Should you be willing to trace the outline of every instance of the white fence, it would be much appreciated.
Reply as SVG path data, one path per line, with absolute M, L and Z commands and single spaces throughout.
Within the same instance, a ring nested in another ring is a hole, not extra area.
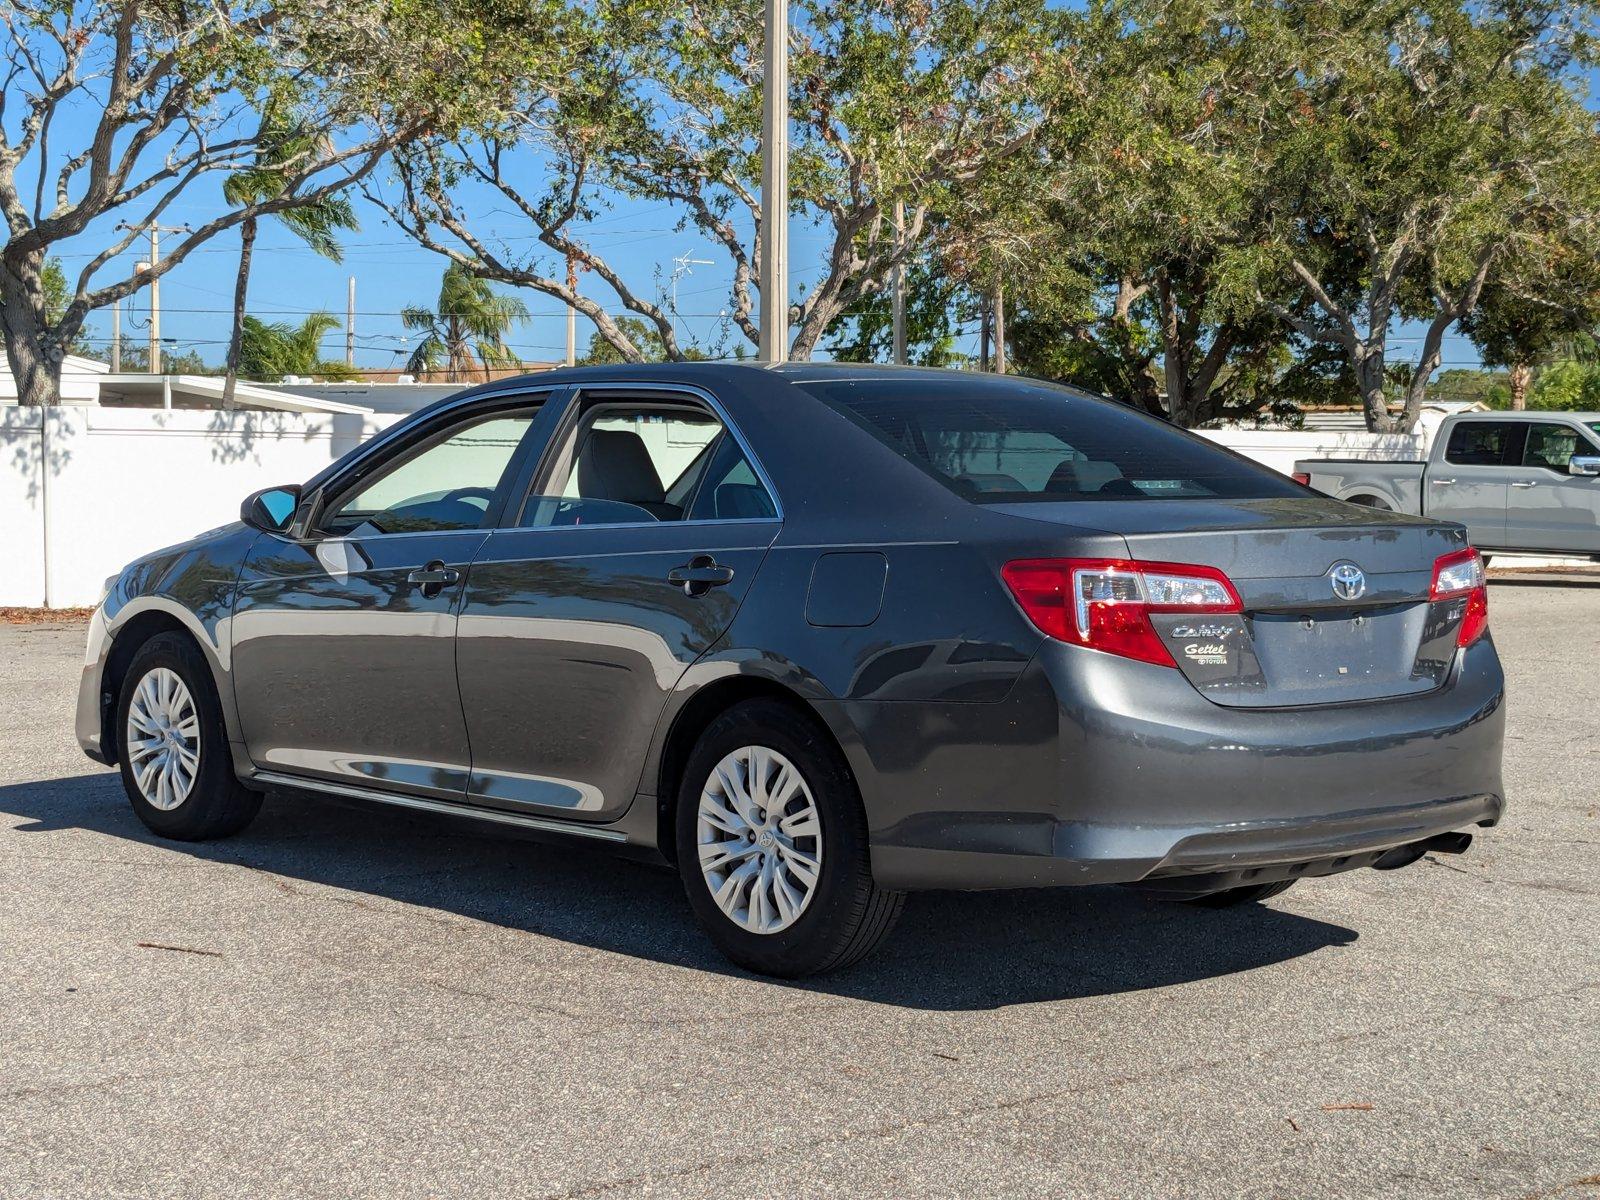
M 398 415 L 318 416 L 273 413 L 68 407 L 46 409 L 0 406 L 0 592 L 0 606 L 87 607 L 98 600 L 103 582 L 133 558 L 236 519 L 242 498 L 260 487 L 303 480 L 397 419 Z
M 303 480 L 400 417 L 388 413 L 367 417 L 238 412 L 69 407 L 42 409 L 0 406 L 0 606 L 87 606 L 97 602 L 103 581 L 135 557 L 235 519 L 242 498 L 260 487 Z M 1322 456 L 1406 458 L 1422 453 L 1422 436 L 1227 430 L 1205 435 L 1286 473 L 1297 458 Z

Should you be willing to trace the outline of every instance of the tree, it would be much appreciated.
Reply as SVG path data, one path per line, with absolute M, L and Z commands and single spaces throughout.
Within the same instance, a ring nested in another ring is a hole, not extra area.
M 1511 409 L 1526 409 L 1536 367 L 1553 358 L 1600 323 L 1600 254 L 1588 247 L 1564 246 L 1538 259 L 1517 258 L 1507 263 L 1500 276 L 1485 287 L 1476 309 L 1462 320 L 1461 328 L 1477 346 L 1486 366 L 1507 368 Z M 1586 235 L 1593 238 L 1600 230 L 1589 230 Z
M 487 380 L 493 367 L 518 367 L 522 359 L 504 342 L 505 334 L 529 320 L 528 310 L 520 299 L 495 293 L 486 280 L 472 273 L 469 265 L 451 262 L 445 270 L 435 311 L 412 305 L 401 311 L 404 327 L 424 335 L 407 360 L 406 371 L 418 375 L 433 375 L 443 368 L 445 380 L 461 383 L 481 368 Z
M 316 145 L 314 137 L 275 106 L 263 113 L 254 166 L 230 176 L 223 184 L 223 195 L 229 204 L 246 207 L 282 193 L 287 181 L 288 165 L 306 161 L 308 157 L 328 153 L 328 145 Z M 348 196 L 334 193 L 315 203 L 284 210 L 275 215 L 281 224 L 318 254 L 339 263 L 344 255 L 336 233 L 360 228 Z M 238 372 L 249 278 L 260 218 L 252 213 L 240 221 L 241 248 L 235 286 L 233 320 L 226 360 L 223 407 L 232 408 Z
M 665 349 L 652 326 L 637 317 L 620 317 L 615 320 L 619 329 L 640 354 L 640 361 L 657 362 L 666 360 Z M 598 332 L 592 333 L 586 353 L 577 360 L 577 365 L 602 365 L 617 364 L 627 361 L 614 345 Z M 681 358 L 686 361 L 704 361 L 710 356 L 693 345 L 680 347 Z
M 534 289 L 578 308 L 625 360 L 638 361 L 645 354 L 601 302 L 570 287 L 565 265 L 571 258 L 612 291 L 623 310 L 649 324 L 669 360 L 685 356 L 668 302 L 639 294 L 606 259 L 582 243 L 578 226 L 598 213 L 608 190 L 676 209 L 684 223 L 710 238 L 731 260 L 730 321 L 752 345 L 759 341 L 755 312 L 762 233 L 758 196 L 762 40 L 760 7 L 745 0 L 597 0 L 568 9 L 560 38 L 531 48 L 542 56 L 557 44 L 567 60 L 559 89 L 538 84 L 556 73 L 538 72 L 513 105 L 485 114 L 470 135 L 451 143 L 438 137 L 413 144 L 397 155 L 400 194 L 389 198 L 370 183 L 364 190 L 420 243 L 487 278 Z M 837 317 L 916 250 L 926 218 L 1002 161 L 1024 151 L 1058 98 L 1050 81 L 1066 74 L 1043 69 L 1055 53 L 1068 53 L 1062 34 L 1071 19 L 1040 0 L 799 0 L 791 6 L 791 213 L 824 229 L 827 242 L 819 275 L 801 298 L 766 297 L 790 305 L 793 358 L 808 358 Z M 520 253 L 481 230 L 451 191 L 463 183 L 506 203 L 531 228 L 536 252 Z M 891 229 L 887 214 L 897 198 L 908 206 L 903 235 Z M 540 191 L 525 185 L 531 175 L 548 181 Z
M 341 360 L 325 360 L 321 354 L 321 342 L 329 332 L 338 327 L 339 320 L 327 311 L 308 315 L 298 326 L 283 322 L 268 323 L 248 315 L 243 319 L 239 361 L 239 371 L 248 378 L 275 382 L 287 376 L 317 376 L 337 380 L 358 378 L 357 373 Z
M 1594 9 L 1587 3 L 1502 0 L 1468 4 L 1453 0 L 1286 0 L 1244 4 L 1135 2 L 1127 6 L 1134 25 L 1157 28 L 1166 19 L 1217 64 L 1214 117 L 1229 133 L 1226 158 L 1259 211 L 1266 235 L 1230 254 L 1224 273 L 1258 280 L 1265 300 L 1302 338 L 1340 349 L 1358 385 L 1369 429 L 1408 430 L 1414 425 L 1449 328 L 1476 310 L 1484 290 L 1511 261 L 1539 258 L 1594 222 L 1596 205 L 1595 118 L 1581 103 Z M 1390 333 L 1401 318 L 1422 323 L 1421 347 L 1394 414 L 1387 393 Z
M 503 40 L 481 30 L 489 18 L 517 26 L 525 38 L 540 21 L 540 0 L 507 0 L 486 14 L 470 0 L 394 4 L 376 0 L 236 0 L 232 3 L 180 4 L 141 0 L 10 0 L 0 11 L 0 211 L 7 227 L 0 248 L 0 330 L 22 403 L 49 404 L 58 397 L 60 362 L 90 311 L 122 299 L 183 262 L 198 246 L 246 221 L 320 204 L 369 174 L 392 147 L 426 131 L 448 132 L 455 113 L 480 107 L 507 79 L 496 50 Z M 264 142 L 259 113 L 274 103 L 291 106 L 308 145 L 324 148 L 278 162 L 283 184 L 273 194 L 230 205 L 169 243 L 159 264 L 123 275 L 124 255 L 194 184 L 255 165 Z M 67 305 L 54 321 L 46 310 L 42 271 L 53 248 L 94 228 L 105 238 L 71 283 Z

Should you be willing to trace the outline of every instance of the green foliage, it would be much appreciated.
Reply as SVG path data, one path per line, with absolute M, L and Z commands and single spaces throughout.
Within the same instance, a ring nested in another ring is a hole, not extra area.
M 1540 373 L 1534 383 L 1529 400 L 1529 408 L 1536 409 L 1578 411 L 1600 411 L 1600 367 L 1573 361 L 1559 363 Z
M 932 257 L 918 257 L 905 270 L 905 322 L 908 363 L 931 367 L 965 366 L 970 360 L 954 348 L 960 327 L 958 311 L 975 308 L 975 299 Z M 837 361 L 868 362 L 893 360 L 893 320 L 891 287 L 887 283 L 880 289 L 869 291 L 839 314 L 826 333 L 834 339 L 826 348 Z
M 264 322 L 253 316 L 244 317 L 239 372 L 245 378 L 264 381 L 277 381 L 288 375 L 320 377 L 333 380 L 353 379 L 360 377 L 341 360 L 322 359 L 321 343 L 328 333 L 339 327 L 339 319 L 325 311 L 310 315 L 298 325 L 281 322 Z
M 441 373 L 451 382 L 465 381 L 481 370 L 487 377 L 492 368 L 519 367 L 522 358 L 505 343 L 505 334 L 529 321 L 528 311 L 521 299 L 496 293 L 488 283 L 463 264 L 452 263 L 444 273 L 435 310 L 410 305 L 402 311 L 402 321 L 406 328 L 423 334 L 407 361 L 406 371 L 420 376 Z
M 655 330 L 648 322 L 636 317 L 622 317 L 615 320 L 621 332 L 638 351 L 645 362 L 657 362 L 668 361 L 666 350 Z M 620 364 L 629 360 L 601 332 L 597 331 L 591 336 L 586 352 L 575 361 L 579 366 Z M 681 358 L 686 361 L 705 361 L 709 356 L 693 345 L 678 348 Z

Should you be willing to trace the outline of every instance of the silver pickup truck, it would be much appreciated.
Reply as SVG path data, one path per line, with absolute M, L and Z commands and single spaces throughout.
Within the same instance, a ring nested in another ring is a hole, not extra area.
M 1552 554 L 1600 559 L 1600 413 L 1508 412 L 1465 414 L 1448 418 L 1440 427 L 1427 460 L 1387 461 L 1312 459 L 1295 463 L 1295 479 L 1322 493 L 1358 504 L 1465 523 L 1473 544 L 1485 552 Z

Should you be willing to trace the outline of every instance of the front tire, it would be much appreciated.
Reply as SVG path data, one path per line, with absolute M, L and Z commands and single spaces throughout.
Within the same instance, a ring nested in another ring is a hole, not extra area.
M 719 949 L 736 964 L 760 974 L 794 978 L 840 969 L 866 956 L 888 935 L 903 906 L 904 894 L 880 889 L 872 879 L 865 816 L 856 784 L 841 754 L 813 719 L 777 701 L 759 700 L 739 704 L 718 717 L 701 736 L 686 767 L 677 802 L 675 834 L 678 866 L 692 909 Z
M 137 651 L 124 679 L 115 716 L 122 781 L 136 815 L 154 834 L 178 840 L 205 840 L 229 836 L 248 826 L 260 808 L 261 794 L 242 786 L 234 773 L 223 718 L 208 664 L 195 644 L 183 634 L 168 632 L 153 637 Z

